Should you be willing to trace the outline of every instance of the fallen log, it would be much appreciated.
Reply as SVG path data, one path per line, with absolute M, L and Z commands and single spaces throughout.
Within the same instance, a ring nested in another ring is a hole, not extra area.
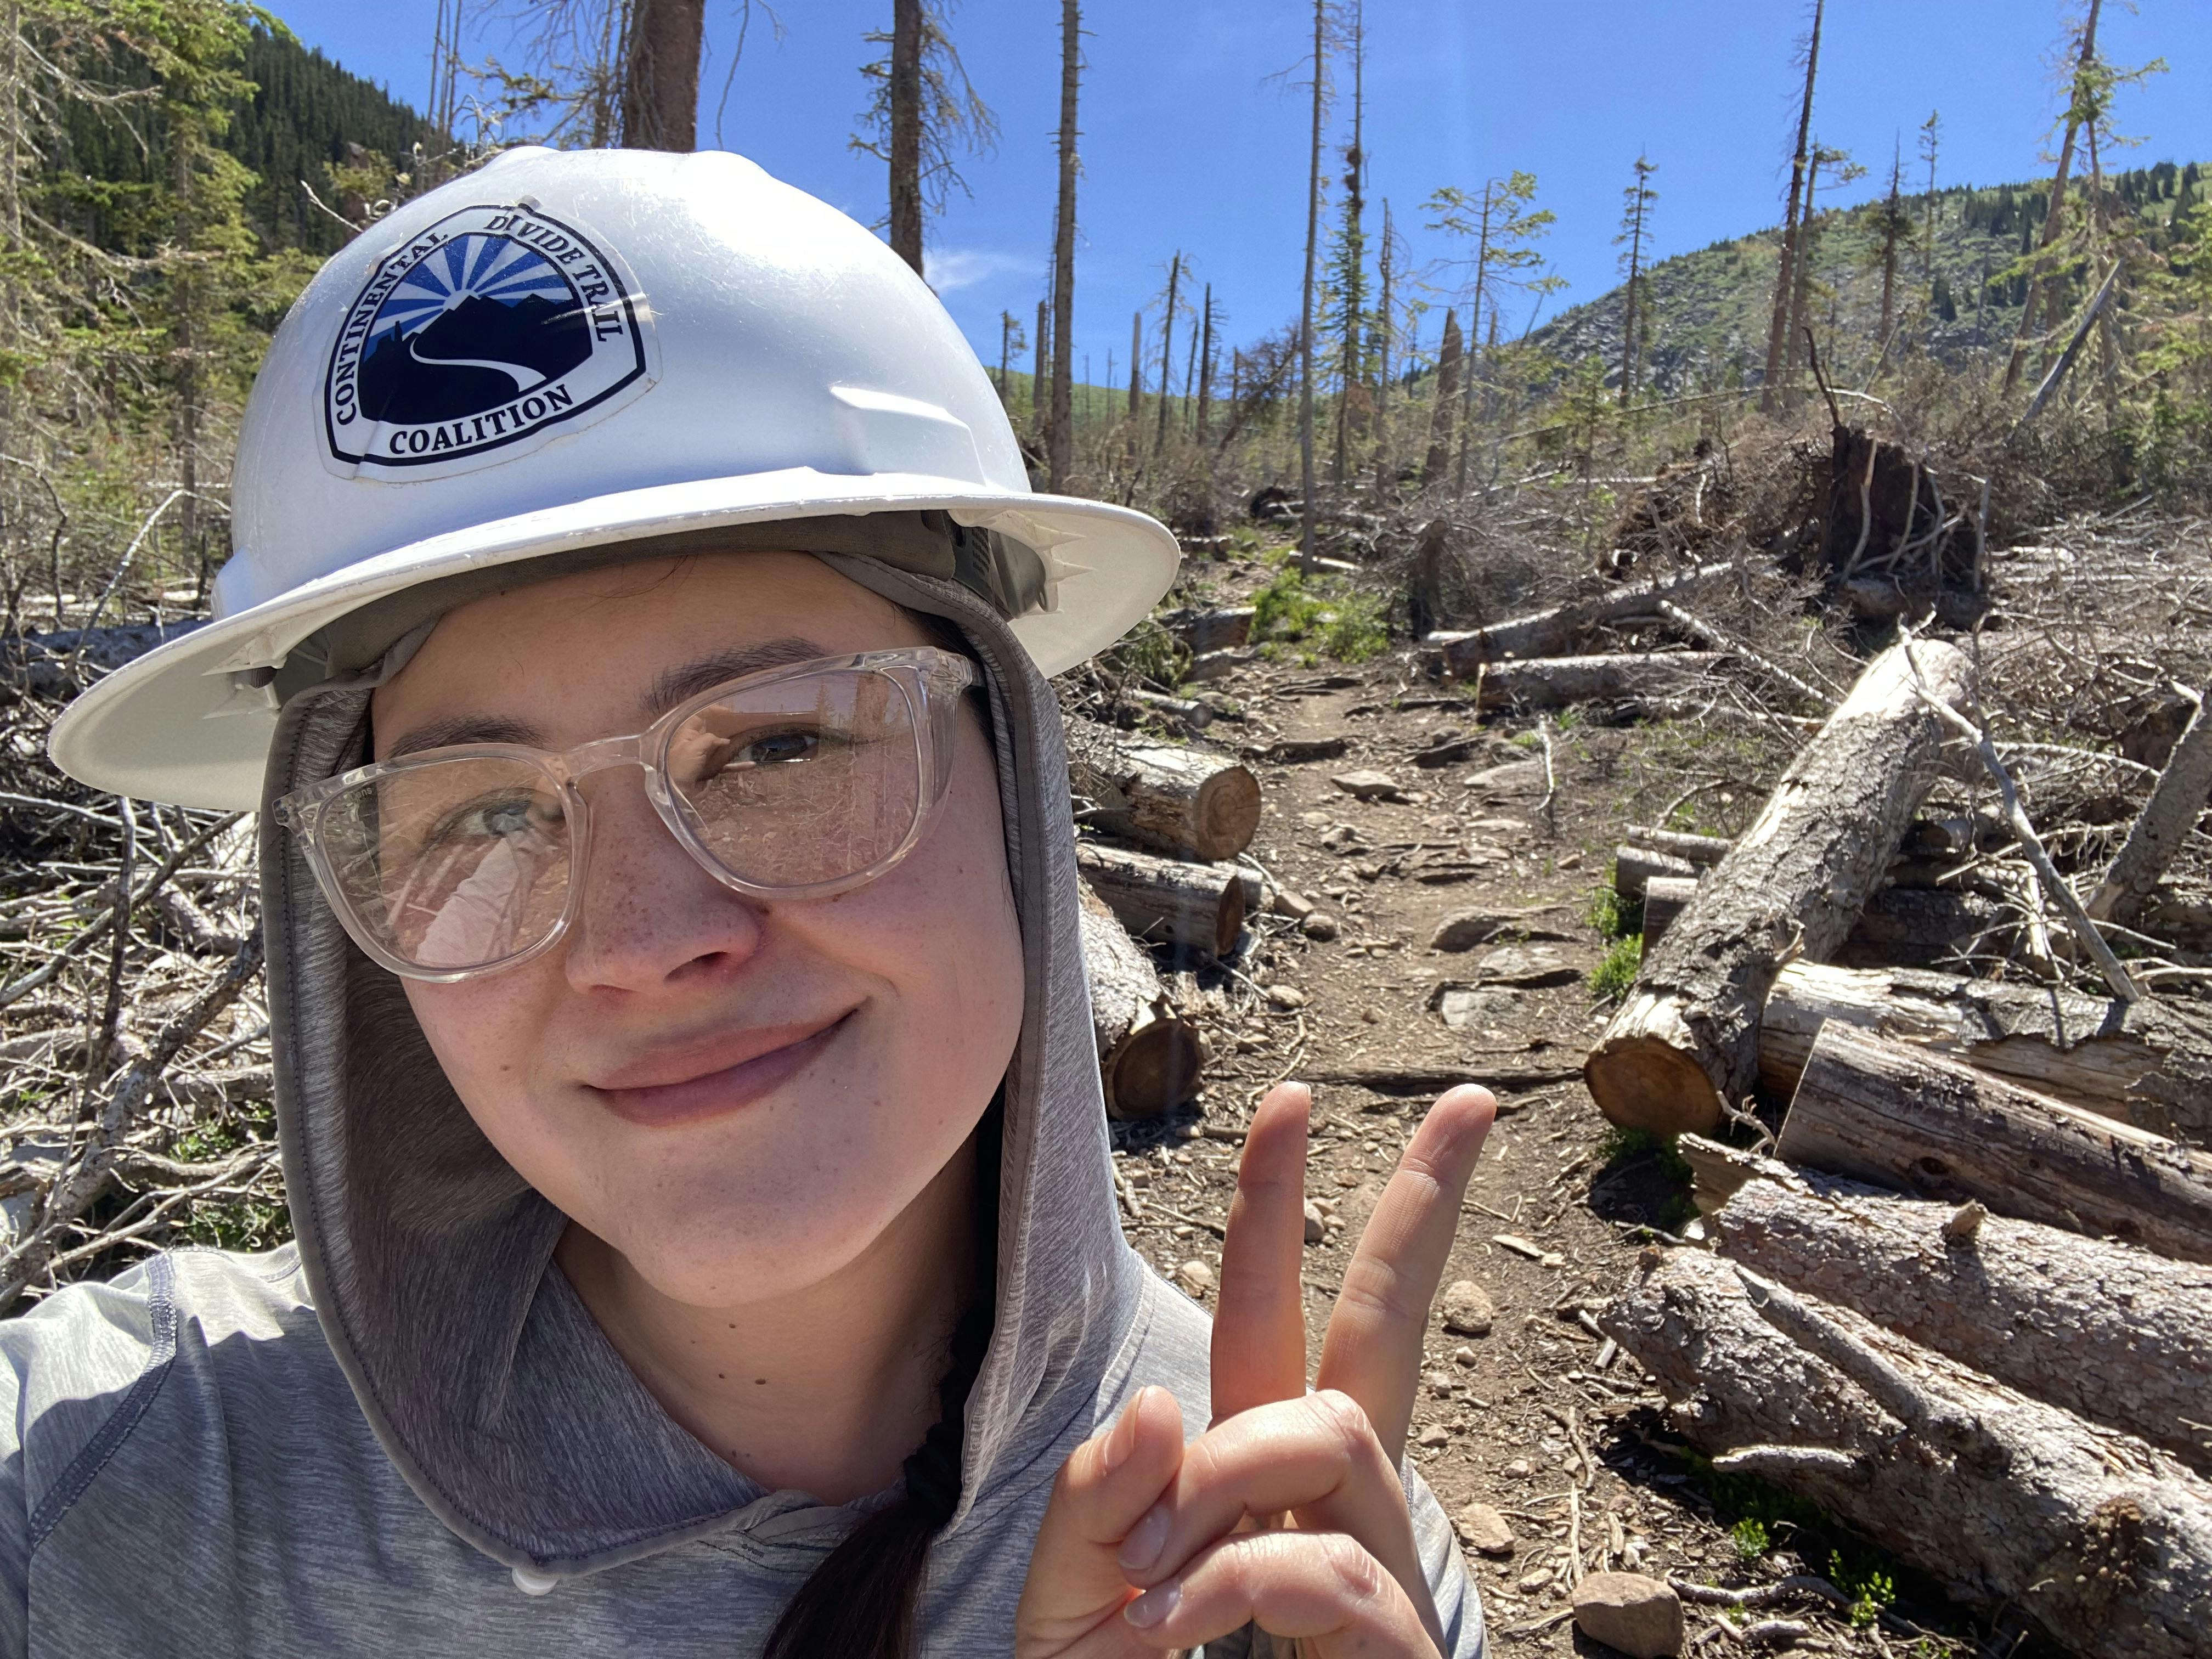
M 2179 1260 L 2212 1262 L 2212 1157 L 1915 1048 L 1837 1023 L 1823 1028 L 1781 1127 L 1775 1154 L 1784 1160 L 1954 1202 L 1978 1200 L 1994 1212 L 2086 1233 L 2111 1235 Z
M 1078 867 L 1124 927 L 1141 942 L 1171 944 L 1214 957 L 1227 956 L 1234 947 L 1246 913 L 1245 891 L 1237 866 L 1185 862 L 1090 842 L 1078 842 Z
M 1886 1329 L 1943 1352 L 2034 1397 L 2136 1436 L 2212 1475 L 2212 1427 L 2203 1427 L 2212 1390 L 2212 1269 L 1972 1208 L 1879 1194 L 1816 1176 L 1794 1190 L 1769 1179 L 1753 1179 L 1713 1215 L 1710 1224 L 1727 1255 L 1765 1278 L 1853 1310 Z
M 1589 1054 L 1585 1079 L 1601 1109 L 1613 1123 L 1663 1133 L 1708 1129 L 1721 1120 L 1723 1100 L 1735 1103 L 1750 1092 L 1757 1076 L 1760 1015 L 1782 963 L 1793 954 L 1822 961 L 1844 941 L 1927 791 L 1948 730 L 1921 699 L 1903 646 L 1882 653 L 1784 774 L 1753 826 L 1741 836 L 1642 967 L 1638 983 Z M 1918 644 L 1919 671 L 1936 696 L 1963 700 L 1972 672 L 1964 653 L 1936 641 Z
M 1664 854 L 1624 845 L 1614 849 L 1614 889 L 1620 899 L 1628 902 L 1648 902 L 1648 888 L 1650 882 L 1659 878 L 1687 879 L 1695 886 L 1698 868 L 1686 860 Z
M 1847 968 L 1929 967 L 1955 963 L 1973 948 L 1977 940 L 1993 935 L 2007 925 L 1998 904 L 1981 895 L 1952 891 L 1885 888 L 1872 895 L 1834 957 L 1835 963 Z M 1650 879 L 1645 890 L 1643 948 L 1650 952 L 1697 892 L 1698 882 L 1676 876 Z
M 1148 956 L 1129 936 L 1108 905 L 1086 884 L 1079 884 L 1081 937 L 1106 1110 L 1110 1116 L 1129 1121 L 1158 1117 L 1193 1097 L 1203 1061 L 1203 1049 L 1197 1030 L 1169 1012 L 1157 973 Z
M 1680 652 L 1540 659 L 1491 664 L 1481 672 L 1477 704 L 1485 712 L 1510 709 L 1548 710 L 1595 701 L 1664 697 L 1686 690 L 1705 675 L 1730 660 L 1720 653 Z
M 2212 710 L 2200 699 L 2147 801 L 2085 908 L 2092 918 L 2135 925 L 2162 874 L 2203 816 L 2212 786 Z
M 1642 949 L 1650 952 L 1668 929 L 1696 896 L 1698 884 L 1694 876 L 1653 876 L 1644 884 L 1642 939 Z
M 1623 836 L 1628 844 L 1681 859 L 1703 868 L 1719 864 L 1735 843 L 1725 837 L 1667 830 L 1649 826 L 1630 825 Z
M 2133 1003 L 2050 987 L 1972 980 L 1914 969 L 1856 969 L 1802 962 L 1784 968 L 1767 1001 L 1759 1036 L 1759 1077 L 1763 1086 L 1784 1099 L 1793 1092 L 1821 1025 L 1832 1021 L 1879 1031 L 2154 1133 L 2212 1140 L 2212 1020 L 2190 1005 L 2148 997 Z
M 1169 614 L 1162 619 L 1165 626 L 1182 641 L 1194 657 L 1246 645 L 1255 611 L 1254 607 L 1244 606 L 1200 611 L 1182 611 Z
M 1071 784 L 1075 793 L 1093 804 L 1085 820 L 1104 832 L 1159 852 L 1212 863 L 1233 858 L 1249 844 L 1260 818 L 1262 798 L 1253 772 L 1236 761 L 1179 745 L 1146 741 L 1083 719 L 1069 719 L 1066 727 Z
M 1685 595 L 1733 571 L 1732 564 L 1709 564 L 1657 584 L 1622 587 L 1598 597 L 1506 620 L 1470 631 L 1431 633 L 1422 641 L 1431 651 L 1431 663 L 1454 677 L 1471 678 L 1483 665 L 1510 659 L 1553 656 L 1570 650 L 1594 629 L 1632 617 L 1656 616 L 1659 599 Z
M 1125 690 L 1121 696 L 1138 705 L 1142 710 L 1157 717 L 1178 720 L 1189 729 L 1194 731 L 1206 728 L 1213 718 L 1213 711 L 1204 703 L 1140 688 Z
M 0 639 L 0 680 L 42 696 L 71 696 L 97 678 L 205 625 L 205 617 L 161 623 L 135 624 L 90 629 L 71 629 Z
M 1724 1472 L 1760 1475 L 1812 1501 L 1966 1597 L 2020 1607 L 2082 1659 L 2179 1659 L 2200 1654 L 2212 1617 L 2212 1485 L 2145 1443 L 2046 1404 L 1859 1317 L 1753 1278 L 1734 1263 L 1703 1250 L 1675 1249 L 1639 1273 L 1597 1322 L 1652 1375 L 1671 1405 L 1669 1421 Z

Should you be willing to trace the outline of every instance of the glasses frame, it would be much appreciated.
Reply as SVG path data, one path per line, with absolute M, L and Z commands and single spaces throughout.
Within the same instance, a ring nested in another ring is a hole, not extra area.
M 405 978 L 446 984 L 516 967 L 550 950 L 564 938 L 582 903 L 591 845 L 591 813 L 579 786 L 583 779 L 609 769 L 634 765 L 643 770 L 646 793 L 660 821 L 692 860 L 725 887 L 750 897 L 784 900 L 824 897 L 857 888 L 888 872 L 921 843 L 951 784 L 959 696 L 980 682 L 969 659 L 935 647 L 912 647 L 809 659 L 739 676 L 677 704 L 638 733 L 604 738 L 558 752 L 518 744 L 454 744 L 353 769 L 289 793 L 275 803 L 273 812 L 282 825 L 298 838 L 325 900 L 350 938 L 377 963 Z M 702 709 L 738 693 L 823 672 L 857 671 L 879 673 L 897 686 L 912 713 L 918 777 L 924 784 L 912 827 L 896 848 L 862 870 L 825 882 L 781 886 L 755 883 L 728 869 L 708 848 L 691 804 L 670 782 L 665 765 L 668 747 L 684 722 Z M 321 824 L 333 801 L 361 784 L 471 757 L 518 761 L 536 766 L 557 788 L 568 839 L 568 885 L 561 915 L 542 939 L 503 957 L 458 969 L 438 969 L 408 962 L 386 947 L 355 911 L 322 837 Z

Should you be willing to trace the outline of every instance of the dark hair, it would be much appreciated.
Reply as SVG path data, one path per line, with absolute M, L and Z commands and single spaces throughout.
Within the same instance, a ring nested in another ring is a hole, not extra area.
M 952 1517 L 961 1496 L 965 1407 L 987 1351 L 994 1324 L 1003 1097 L 985 1112 L 975 1134 L 975 1191 L 976 1269 L 970 1302 L 952 1332 L 948 1367 L 939 1382 L 939 1416 L 904 1464 L 905 1494 L 854 1528 L 817 1568 L 787 1605 L 765 1644 L 763 1659 L 905 1659 L 915 1650 L 915 1613 L 931 1541 Z

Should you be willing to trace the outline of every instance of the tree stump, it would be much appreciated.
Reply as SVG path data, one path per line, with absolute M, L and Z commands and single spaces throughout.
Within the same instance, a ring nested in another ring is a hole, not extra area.
M 1086 720 L 1072 719 L 1065 722 L 1071 782 L 1076 794 L 1095 803 L 1085 820 L 1104 832 L 1168 854 L 1212 862 L 1234 858 L 1248 847 L 1259 823 L 1261 802 L 1259 783 L 1249 769 L 1233 760 L 1170 744 L 1143 741 Z

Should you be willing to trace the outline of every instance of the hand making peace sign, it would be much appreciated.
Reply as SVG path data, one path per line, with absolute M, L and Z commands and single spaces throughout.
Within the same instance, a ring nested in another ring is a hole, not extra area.
M 1210 1428 L 1185 1447 L 1179 1402 L 1161 1387 L 1142 1389 L 1113 1426 L 1077 1448 L 1061 1468 L 1040 1530 L 1016 1622 L 1018 1659 L 1141 1659 L 1222 1638 L 1252 1621 L 1319 1659 L 1435 1659 L 1443 1638 L 1420 1561 L 1397 1466 L 1417 1389 L 1427 1316 L 1455 1235 L 1462 1197 L 1497 1108 L 1488 1091 L 1463 1085 L 1441 1096 L 1414 1134 L 1361 1237 L 1327 1328 L 1315 1393 L 1305 1392 L 1305 1328 L 1300 1286 L 1309 1091 L 1286 1083 L 1262 1101 L 1247 1137 L 1225 1237 L 1212 1345 Z

